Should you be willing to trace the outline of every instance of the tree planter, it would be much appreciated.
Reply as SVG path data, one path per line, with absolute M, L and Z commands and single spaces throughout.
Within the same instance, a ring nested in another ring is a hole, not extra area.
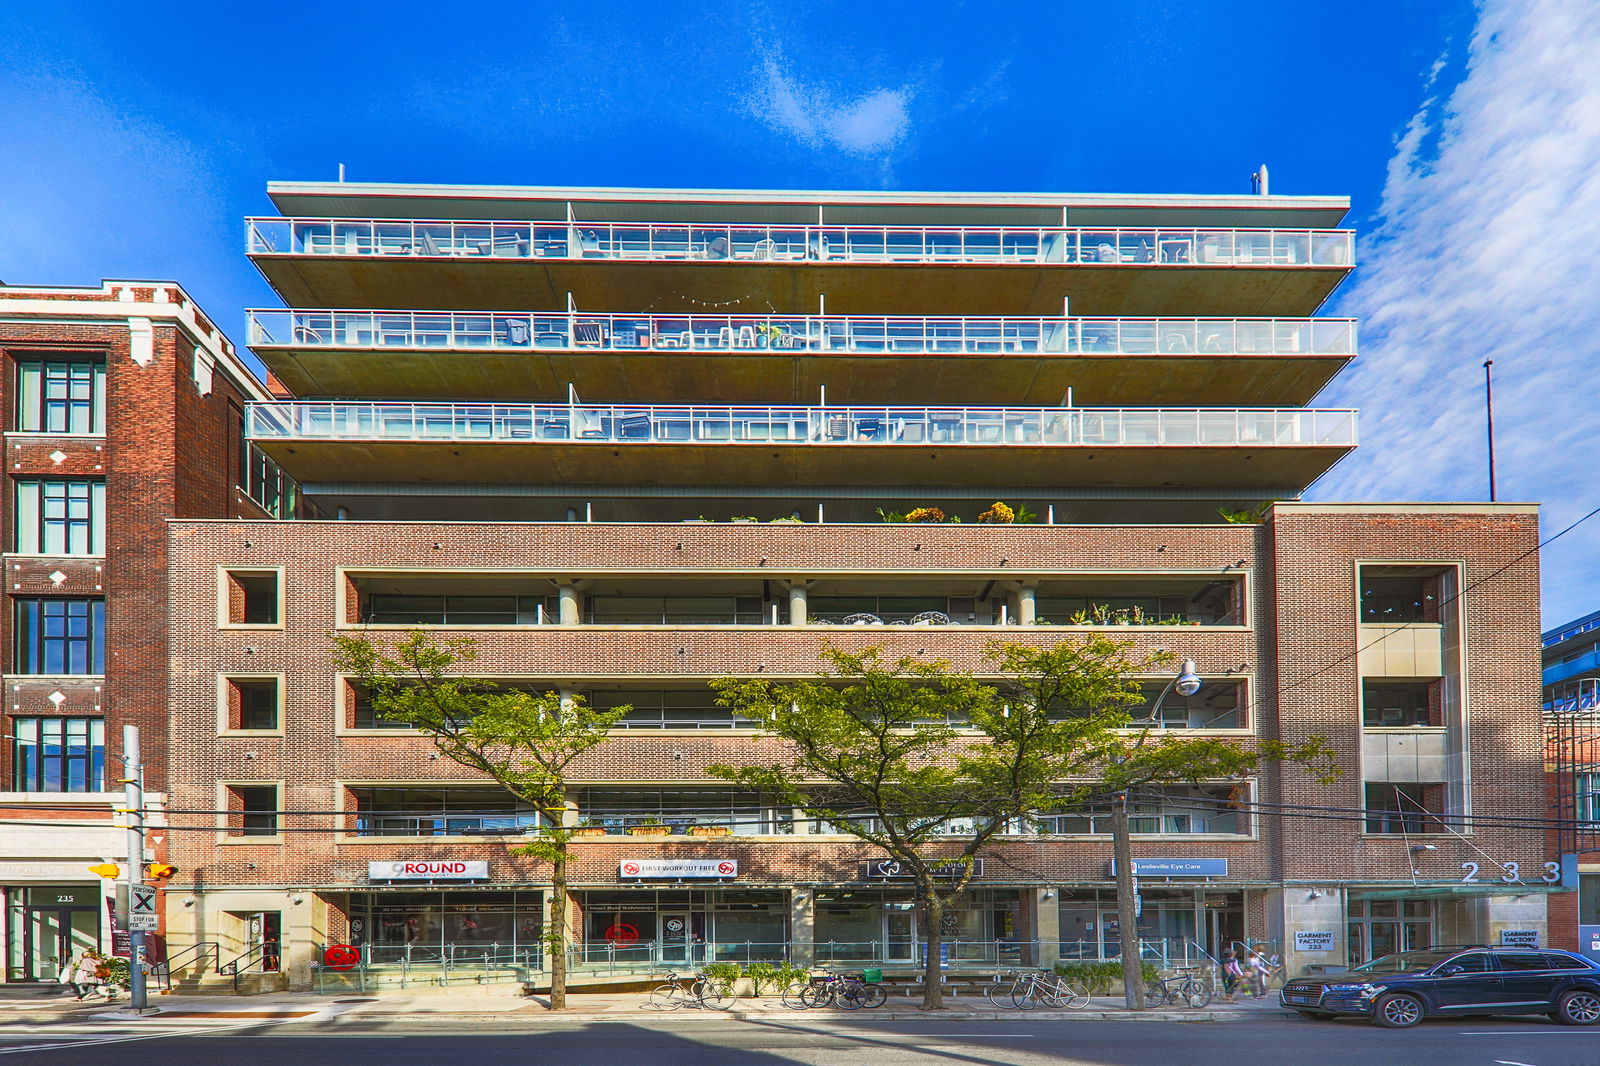
M 728 826 L 691 826 L 688 830 L 689 836 L 702 837 L 721 837 L 731 835 L 732 829 Z
M 670 827 L 664 826 L 637 826 L 629 828 L 628 832 L 630 836 L 659 837 L 670 835 L 671 831 Z
M 578 827 L 572 830 L 574 838 L 601 838 L 607 836 L 608 832 L 606 827 Z

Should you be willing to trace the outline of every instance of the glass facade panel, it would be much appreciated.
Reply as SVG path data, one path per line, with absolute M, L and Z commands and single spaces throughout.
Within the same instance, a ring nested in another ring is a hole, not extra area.
M 399 788 L 373 787 L 349 789 L 356 806 L 355 832 L 359 835 L 435 836 L 521 834 L 539 825 L 543 819 L 533 807 L 498 788 L 453 787 L 449 788 Z
M 82 717 L 16 717 L 11 720 L 14 732 L 12 790 L 22 792 L 104 792 L 104 743 L 102 719 Z

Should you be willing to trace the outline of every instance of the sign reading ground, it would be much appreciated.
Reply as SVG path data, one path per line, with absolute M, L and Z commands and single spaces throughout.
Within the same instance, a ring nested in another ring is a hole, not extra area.
M 368 876 L 370 880 L 474 880 L 488 879 L 488 860 L 471 861 L 427 861 L 369 862 Z
M 1330 952 L 1334 950 L 1335 944 L 1335 933 L 1331 931 L 1296 931 L 1294 935 L 1295 949 L 1302 952 Z
M 619 861 L 618 878 L 635 879 L 721 879 L 737 877 L 738 872 L 738 861 L 731 859 L 690 860 L 662 860 L 627 859 Z
M 1503 929 L 1500 933 L 1500 943 L 1502 947 L 1539 948 L 1539 934 L 1537 930 L 1515 930 Z
M 1135 876 L 1156 877 L 1217 877 L 1226 876 L 1228 871 L 1228 860 L 1223 858 L 1176 859 L 1164 858 L 1135 858 L 1132 863 Z M 1112 875 L 1115 876 L 1115 862 L 1110 864 Z

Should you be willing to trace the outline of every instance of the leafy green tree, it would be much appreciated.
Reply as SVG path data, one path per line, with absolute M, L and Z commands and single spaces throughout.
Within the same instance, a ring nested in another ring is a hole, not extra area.
M 569 770 L 574 761 L 606 740 L 611 727 L 631 709 L 625 706 L 603 711 L 588 707 L 580 696 L 564 699 L 554 692 L 537 694 L 462 677 L 459 670 L 476 659 L 476 643 L 467 638 L 436 642 L 420 629 L 387 650 L 360 636 L 336 635 L 336 666 L 370 691 L 374 712 L 386 720 L 408 724 L 430 738 L 443 756 L 482 774 L 541 814 L 540 824 L 510 850 L 514 854 L 546 861 L 551 867 L 551 920 L 543 932 L 551 975 L 551 1009 L 566 1008 L 569 891 L 567 875 L 573 831 L 568 824 Z
M 887 853 L 909 875 L 924 916 L 924 1009 L 943 1009 L 939 962 L 943 917 L 970 888 L 976 860 L 998 835 L 1017 832 L 1041 815 L 1084 809 L 1129 789 L 1168 782 L 1198 782 L 1244 775 L 1265 759 L 1293 757 L 1311 764 L 1331 758 L 1319 737 L 1298 751 L 1157 732 L 1137 724 L 1133 712 L 1144 704 L 1140 679 L 1171 658 L 1163 654 L 1136 656 L 1133 644 L 1090 633 L 1068 637 L 1047 648 L 993 642 L 987 653 L 999 682 L 980 681 L 942 661 L 883 660 L 875 647 L 855 654 L 827 645 L 820 654 L 827 665 L 817 680 L 789 682 L 724 677 L 711 683 L 722 703 L 787 743 L 783 758 L 765 765 L 714 765 L 709 773 L 770 794 Z M 1132 988 L 1142 997 L 1137 952 L 1132 952 Z

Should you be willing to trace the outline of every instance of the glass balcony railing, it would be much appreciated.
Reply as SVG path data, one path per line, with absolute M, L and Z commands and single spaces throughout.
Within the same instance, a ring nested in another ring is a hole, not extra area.
M 929 227 L 643 223 L 415 220 L 257 217 L 247 220 L 247 251 L 253 255 L 315 255 L 357 257 L 603 259 L 645 261 L 733 261 L 879 263 L 988 263 L 1346 268 L 1355 264 L 1352 230 L 1159 227 Z
M 475 351 L 549 349 L 622 351 L 659 350 L 951 353 L 1172 354 L 1204 353 L 1353 355 L 1357 352 L 1355 320 L 1314 318 L 1252 319 L 679 315 L 639 315 L 582 313 L 289 310 L 248 310 L 248 334 L 251 346 Z
M 247 434 L 251 440 L 353 440 L 387 442 L 429 442 L 737 445 L 743 443 L 802 445 L 1034 445 L 1094 447 L 1355 446 L 1356 416 L 1354 409 L 1196 408 L 1138 408 L 852 407 L 441 403 L 310 401 L 252 403 L 247 410 Z

